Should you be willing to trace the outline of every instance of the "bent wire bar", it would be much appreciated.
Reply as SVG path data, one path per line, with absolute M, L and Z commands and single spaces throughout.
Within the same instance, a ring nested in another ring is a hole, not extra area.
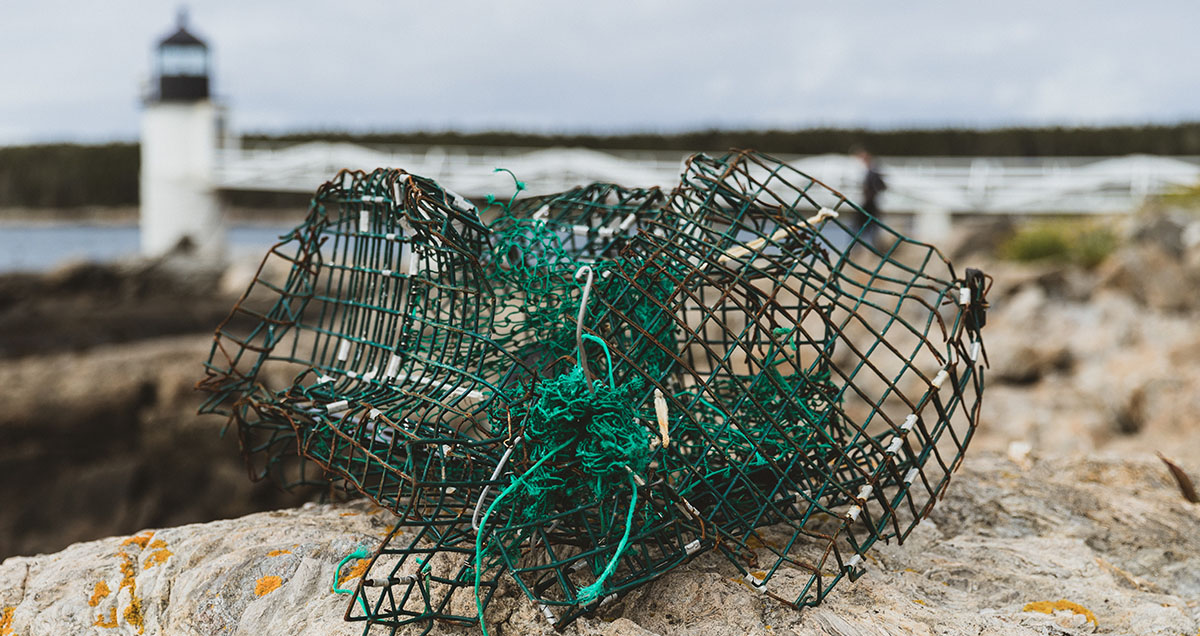
M 811 177 L 763 154 L 740 150 L 718 157 L 693 155 L 673 192 L 597 184 L 484 209 L 424 178 L 396 170 L 344 171 L 317 191 L 307 220 L 270 251 L 253 283 L 218 331 L 200 388 L 210 393 L 202 411 L 225 414 L 236 428 L 253 477 L 275 479 L 281 486 L 327 480 L 361 493 L 401 517 L 356 587 L 346 618 L 392 628 L 440 621 L 483 622 L 487 605 L 507 575 L 558 628 L 705 552 L 714 551 L 734 564 L 748 587 L 794 607 L 818 604 L 839 580 L 861 574 L 866 553 L 877 540 L 904 539 L 943 493 L 974 432 L 981 404 L 986 356 L 981 339 L 989 278 L 974 269 L 958 274 L 934 247 L 906 238 Z

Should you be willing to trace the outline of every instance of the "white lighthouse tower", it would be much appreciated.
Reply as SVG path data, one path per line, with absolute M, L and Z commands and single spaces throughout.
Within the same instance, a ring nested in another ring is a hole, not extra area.
M 219 259 L 224 257 L 225 241 L 219 202 L 215 188 L 216 155 L 222 133 L 222 110 L 210 97 L 210 57 L 207 45 L 186 29 L 186 14 L 181 11 L 177 30 L 158 44 L 155 50 L 151 92 L 146 98 L 142 121 L 140 183 L 140 237 L 143 256 L 160 256 L 177 249 L 189 251 L 199 258 Z

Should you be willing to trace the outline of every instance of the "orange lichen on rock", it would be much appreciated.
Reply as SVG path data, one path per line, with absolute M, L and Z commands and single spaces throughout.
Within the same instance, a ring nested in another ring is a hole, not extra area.
M 15 611 L 15 607 L 6 607 L 0 614 L 0 636 L 8 636 L 14 633 L 11 624 L 13 619 L 13 615 Z
M 106 582 L 102 580 L 97 582 L 94 586 L 93 593 L 88 602 L 89 606 L 94 607 L 98 605 L 101 600 L 109 595 L 111 591 Z
M 148 569 L 164 562 L 174 554 L 167 549 L 163 548 L 154 551 L 144 560 L 143 569 Z
M 1034 611 L 1052 615 L 1056 611 L 1070 611 L 1076 614 L 1083 615 L 1087 621 L 1092 623 L 1098 627 L 1098 621 L 1095 615 L 1088 609 L 1076 603 L 1071 602 L 1063 599 L 1054 602 L 1046 601 L 1031 602 L 1024 607 L 1022 611 Z
M 263 596 L 279 588 L 282 583 L 281 577 L 272 575 L 270 576 L 265 576 L 258 579 L 255 588 L 255 595 L 259 597 Z
M 149 544 L 149 547 L 153 549 L 163 549 L 167 547 L 167 543 L 161 539 L 157 539 Z
M 274 550 L 267 553 L 267 556 L 270 557 L 280 556 L 286 554 L 290 554 L 291 552 L 290 550 L 282 549 Z
M 130 603 L 122 614 L 129 625 L 137 628 L 139 634 L 144 634 L 144 618 L 141 601 L 136 592 L 136 586 L 137 562 L 136 558 L 123 551 L 119 553 L 122 559 L 120 567 L 122 578 L 118 587 L 118 592 L 128 586 L 130 590 Z M 144 549 L 149 542 L 154 532 L 148 532 L 127 539 L 122 543 L 122 547 L 134 545 Z M 116 609 L 112 608 L 114 617 Z
M 371 559 L 359 559 L 351 568 L 341 580 L 347 580 L 363 576 L 368 568 Z
M 154 533 L 153 531 L 147 531 L 141 534 L 129 537 L 124 540 L 121 545 L 123 547 L 131 545 L 136 545 L 140 548 L 144 549 L 153 537 Z
M 107 620 L 103 614 L 98 614 L 94 623 L 94 626 L 110 629 L 118 626 L 116 614 L 117 608 L 113 606 L 110 610 Z
M 135 595 L 131 595 L 131 600 L 130 604 L 125 610 L 123 614 L 125 620 L 129 625 L 137 628 L 139 634 L 144 634 L 144 616 L 142 608 L 141 599 Z
M 346 512 L 339 515 L 342 517 L 357 516 L 361 513 L 355 512 Z
M 123 588 L 130 587 L 132 592 L 135 587 L 135 583 L 136 569 L 134 565 L 135 561 L 129 554 L 121 552 L 122 562 L 120 568 L 122 575 L 122 579 L 118 587 L 118 591 Z

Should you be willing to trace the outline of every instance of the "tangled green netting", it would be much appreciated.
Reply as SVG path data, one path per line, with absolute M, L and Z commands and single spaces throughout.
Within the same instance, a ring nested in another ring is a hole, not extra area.
M 681 563 L 699 550 L 721 549 L 740 570 L 760 569 L 750 546 L 759 526 L 789 523 L 794 543 L 813 534 L 805 525 L 814 514 L 849 527 L 861 514 L 869 533 L 846 541 L 857 557 L 880 535 L 899 499 L 888 499 L 884 513 L 864 513 L 864 485 L 897 487 L 902 498 L 914 482 L 932 497 L 945 481 L 928 483 L 918 473 L 941 429 L 916 428 L 929 439 L 904 438 L 919 415 L 939 427 L 962 402 L 959 394 L 975 379 L 968 372 L 952 378 L 954 394 L 938 402 L 936 388 L 904 395 L 914 419 L 880 421 L 880 407 L 902 378 L 888 379 L 888 393 L 855 396 L 855 373 L 867 374 L 870 351 L 889 353 L 887 328 L 862 322 L 864 342 L 840 368 L 832 354 L 849 321 L 836 313 L 885 312 L 925 340 L 934 322 L 904 323 L 894 296 L 930 315 L 961 284 L 892 265 L 889 251 L 868 272 L 843 253 L 831 260 L 821 226 L 861 236 L 835 221 L 846 200 L 815 202 L 819 184 L 793 171 L 782 184 L 783 164 L 748 152 L 718 158 L 694 157 L 669 201 L 661 191 L 593 184 L 557 194 L 495 203 L 503 212 L 490 224 L 470 203 L 424 178 L 388 170 L 344 174 L 319 189 L 309 221 L 290 238 L 298 247 L 285 287 L 268 287 L 281 298 L 266 315 L 235 307 L 259 325 L 247 337 L 222 324 L 206 384 L 215 405 L 232 397 L 244 451 L 274 460 L 299 446 L 300 455 L 399 514 L 415 532 L 408 547 L 380 549 L 399 558 L 382 579 L 387 590 L 363 608 L 367 620 L 396 625 L 421 619 L 480 620 L 500 573 L 507 570 L 530 598 L 566 609 L 567 622 L 610 593 L 620 594 Z M 799 604 L 825 595 L 823 565 L 832 553 L 830 585 L 854 566 L 837 552 L 835 531 L 807 586 L 795 595 Z M 296 375 L 292 387 L 258 390 L 263 361 Z M 476 616 L 446 605 L 453 593 L 474 579 Z M 450 575 L 428 574 L 430 553 L 462 554 Z M 951 328 L 952 361 L 965 360 L 964 336 Z M 910 371 L 918 352 L 894 351 Z M 401 569 L 414 554 L 422 566 L 414 576 Z M 791 557 L 778 553 L 768 575 Z M 434 584 L 449 589 L 443 597 L 429 594 Z

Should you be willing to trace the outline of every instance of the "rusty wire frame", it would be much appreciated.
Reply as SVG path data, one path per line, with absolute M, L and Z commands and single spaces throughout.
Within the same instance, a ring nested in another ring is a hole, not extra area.
M 672 193 L 596 183 L 556 195 L 519 199 L 486 225 L 472 203 L 426 179 L 395 170 L 341 173 L 317 191 L 308 220 L 272 249 L 254 282 L 219 329 L 201 388 L 211 393 L 203 411 L 224 413 L 235 426 L 255 478 L 270 477 L 282 485 L 327 479 L 359 492 L 401 517 L 357 587 L 346 617 L 392 628 L 437 620 L 475 622 L 507 572 L 557 628 L 708 550 L 727 557 L 751 588 L 794 607 L 818 604 L 841 578 L 858 576 L 875 541 L 905 538 L 942 495 L 977 426 L 983 386 L 986 275 L 970 269 L 960 276 L 935 248 L 904 237 L 813 178 L 768 156 L 741 150 L 722 156 L 693 155 Z M 557 475 L 589 480 L 571 446 L 552 458 L 531 451 L 531 410 L 549 384 L 581 367 L 590 382 L 626 388 L 636 424 L 644 428 L 650 455 L 629 486 L 605 487 L 603 498 L 588 501 L 573 484 L 542 492 L 538 501 L 498 497 L 542 462 Z M 596 273 L 581 328 L 577 321 L 585 290 L 576 275 L 585 263 Z M 497 507 L 489 527 L 476 530 L 479 509 Z

